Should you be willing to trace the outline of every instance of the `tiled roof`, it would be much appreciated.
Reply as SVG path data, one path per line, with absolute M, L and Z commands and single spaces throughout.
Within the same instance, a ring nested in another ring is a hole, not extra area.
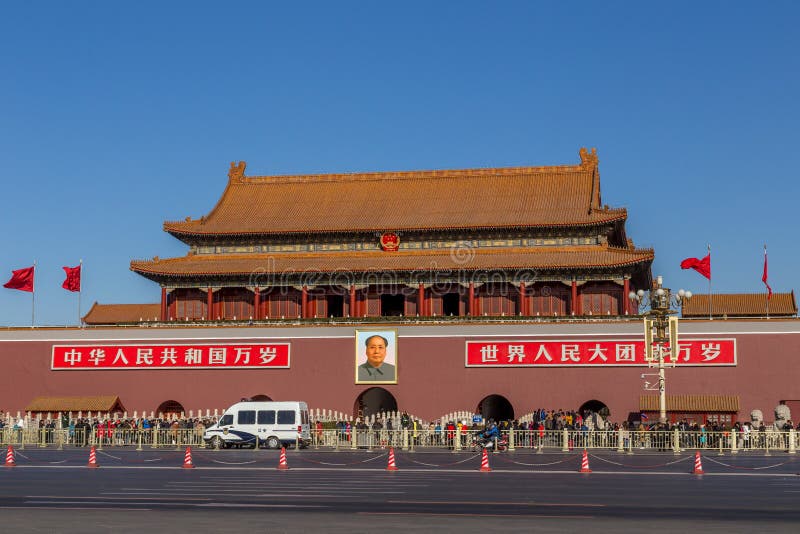
M 244 176 L 245 164 L 232 165 L 226 190 L 210 213 L 198 220 L 165 222 L 164 229 L 176 235 L 265 235 L 310 232 L 347 232 L 477 228 L 553 227 L 596 225 L 626 219 L 626 209 L 611 209 L 601 205 L 596 151 L 589 153 L 581 149 L 582 164 L 559 166 L 339 174 L 284 176 Z
M 519 248 L 451 249 L 387 252 L 380 251 L 362 252 L 285 253 L 271 254 L 207 254 L 164 259 L 131 262 L 130 269 L 143 275 L 193 276 L 204 275 L 243 275 L 297 273 L 341 273 L 408 271 L 428 272 L 435 271 L 464 271 L 506 269 L 533 269 L 552 270 L 594 267 L 620 267 L 653 261 L 653 249 L 625 249 L 601 245 L 583 246 L 546 246 Z
M 32 400 L 25 409 L 25 411 L 36 412 L 59 412 L 98 411 L 102 412 L 119 411 L 125 411 L 118 396 L 108 396 L 94 396 L 56 397 L 46 396 L 38 397 Z
M 100 304 L 95 302 L 91 309 L 83 318 L 83 322 L 88 325 L 137 323 L 143 320 L 148 321 L 158 320 L 160 316 L 160 304 Z
M 666 410 L 673 412 L 739 412 L 739 397 L 730 395 L 666 395 Z M 659 396 L 652 396 L 645 395 L 640 396 L 639 409 L 643 411 L 659 411 Z
M 769 316 L 796 316 L 798 311 L 793 292 L 787 293 L 773 293 L 772 298 L 767 300 L 766 293 L 728 294 L 713 294 L 711 298 L 711 315 L 715 317 L 765 317 L 768 311 Z M 683 317 L 709 317 L 709 294 L 694 294 L 690 300 L 683 306 L 682 313 Z

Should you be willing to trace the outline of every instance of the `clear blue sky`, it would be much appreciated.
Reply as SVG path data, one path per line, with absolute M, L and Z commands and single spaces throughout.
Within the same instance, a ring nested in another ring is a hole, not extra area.
M 598 147 L 604 203 L 629 208 L 628 233 L 637 245 L 656 248 L 653 274 L 663 274 L 668 285 L 706 293 L 706 279 L 677 265 L 686 256 L 702 257 L 711 243 L 714 292 L 762 292 L 763 243 L 769 246 L 770 282 L 776 292 L 796 288 L 800 257 L 796 242 L 800 127 L 800 2 L 687 2 L 317 2 L 52 2 L 7 2 L 0 18 L 0 168 L 3 190 L 0 284 L 16 269 L 37 263 L 36 322 L 43 325 L 76 324 L 77 296 L 62 289 L 63 267 L 84 260 L 83 313 L 94 303 L 158 302 L 159 286 L 129 271 L 130 259 L 185 255 L 187 247 L 161 230 L 163 221 L 206 215 L 224 190 L 230 161 L 246 160 L 250 175 L 574 164 L 581 146 Z M 0 325 L 30 325 L 30 294 L 0 288 Z

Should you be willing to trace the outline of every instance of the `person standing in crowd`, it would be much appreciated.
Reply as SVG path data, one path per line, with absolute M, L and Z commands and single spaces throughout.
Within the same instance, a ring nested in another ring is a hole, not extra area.
M 90 435 L 92 431 L 91 425 L 87 419 L 81 419 L 76 427 L 76 432 L 78 436 L 78 441 L 81 447 L 85 446 L 89 443 Z
M 374 441 L 375 445 L 384 445 L 381 443 L 380 434 L 383 426 L 379 418 L 376 418 L 372 425 L 372 429 L 374 434 Z
M 323 434 L 323 426 L 321 421 L 317 420 L 315 424 L 315 430 L 316 440 L 318 444 L 322 444 Z
M 16 432 L 16 440 L 21 442 L 23 433 L 24 433 L 25 425 L 24 419 L 20 417 L 15 424 L 13 428 Z
M 394 438 L 393 425 L 393 421 L 391 417 L 387 417 L 386 421 L 385 426 L 388 436 L 388 442 L 390 446 L 394 446 L 396 442 Z
M 401 416 L 401 427 L 402 429 L 406 429 L 410 428 L 410 417 L 407 412 L 403 412 Z
M 456 430 L 456 426 L 453 421 L 449 421 L 445 428 L 445 433 L 447 445 L 448 449 L 454 449 L 454 442 Z

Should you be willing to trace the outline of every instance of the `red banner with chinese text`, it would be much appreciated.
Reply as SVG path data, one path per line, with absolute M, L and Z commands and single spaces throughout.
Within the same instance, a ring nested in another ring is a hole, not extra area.
M 531 341 L 527 340 L 505 341 L 466 341 L 466 367 L 538 367 L 583 366 L 601 367 L 612 366 L 647 366 L 644 341 L 627 340 L 579 341 Z M 679 341 L 676 365 L 681 366 L 736 366 L 736 339 L 687 340 Z M 673 362 L 669 347 L 663 347 L 665 362 L 669 364 Z
M 93 370 L 194 369 L 273 369 L 290 367 L 290 356 L 289 343 L 270 343 L 266 344 L 170 344 L 148 345 L 55 345 L 52 349 L 52 370 Z

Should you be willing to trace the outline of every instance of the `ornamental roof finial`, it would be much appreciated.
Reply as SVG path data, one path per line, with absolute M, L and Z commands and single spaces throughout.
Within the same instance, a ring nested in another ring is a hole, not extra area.
M 579 154 L 581 159 L 581 166 L 592 167 L 599 165 L 598 164 L 597 148 L 592 148 L 590 153 L 584 146 L 579 150 Z
M 246 162 L 241 161 L 236 164 L 235 162 L 231 162 L 229 172 L 228 171 L 229 180 L 232 182 L 239 182 L 243 181 L 246 166 Z

